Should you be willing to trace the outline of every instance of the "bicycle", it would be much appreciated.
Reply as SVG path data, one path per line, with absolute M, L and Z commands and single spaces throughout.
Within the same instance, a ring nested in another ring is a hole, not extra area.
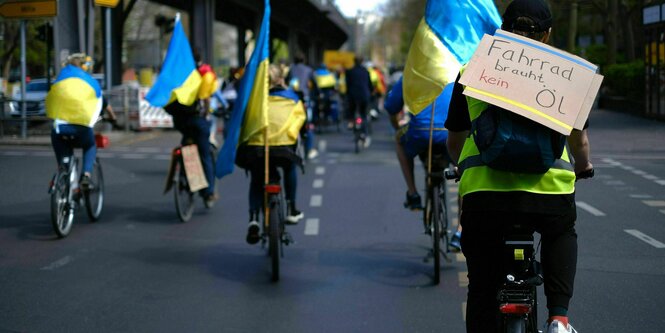
M 79 165 L 78 158 L 72 155 L 63 157 L 56 173 L 53 177 L 49 185 L 51 220 L 53 226 L 56 233 L 59 238 L 65 238 L 70 232 L 73 224 L 75 211 L 79 208 L 83 199 L 87 214 L 91 222 L 95 222 L 99 220 L 103 208 L 104 198 L 104 183 L 102 169 L 100 160 L 96 157 L 92 170 L 89 185 L 85 188 L 79 188 Z M 100 148 L 104 148 L 108 143 L 108 139 L 100 135 L 96 135 L 96 145 Z
M 172 153 L 171 169 L 167 183 L 166 193 L 172 186 L 174 190 L 174 199 L 177 215 L 180 221 L 184 223 L 189 221 L 193 215 L 194 205 L 194 194 L 199 190 L 192 191 L 189 181 L 186 174 L 185 165 L 185 161 L 183 155 L 183 148 L 189 146 L 197 149 L 195 144 L 191 144 L 187 145 L 182 145 L 175 148 Z M 212 143 L 210 146 L 212 161 L 213 159 L 213 168 L 216 159 L 215 155 L 216 149 Z
M 357 155 L 363 148 L 367 148 L 367 136 L 364 129 L 365 124 L 365 120 L 361 116 L 357 116 L 354 121 L 353 127 L 354 143 L 354 150 Z
M 512 225 L 504 237 L 504 255 L 505 279 L 496 296 L 499 303 L 499 310 L 501 319 L 499 323 L 499 332 L 512 333 L 538 333 L 537 298 L 537 287 L 543 284 L 544 279 L 540 262 L 536 260 L 535 255 L 538 251 L 534 246 L 533 230 L 525 226 Z M 592 169 L 577 175 L 577 179 L 585 179 L 594 177 L 594 170 Z
M 449 245 L 448 217 L 447 196 L 447 189 L 445 185 L 445 180 L 450 178 L 446 172 L 450 172 L 445 167 L 448 161 L 446 154 L 433 154 L 432 167 L 430 172 L 426 172 L 426 176 L 425 183 L 427 184 L 425 206 L 423 212 L 423 224 L 425 233 L 431 237 L 431 247 L 424 261 L 427 262 L 432 258 L 434 267 L 433 284 L 440 284 L 441 256 L 443 256 L 448 263 L 452 260 L 446 254 L 450 252 Z M 426 154 L 419 154 L 423 165 L 427 165 L 427 158 Z
M 268 243 L 268 254 L 271 260 L 271 279 L 275 282 L 279 280 L 280 276 L 280 258 L 284 256 L 283 246 L 288 245 L 294 242 L 290 234 L 285 230 L 286 210 L 286 201 L 278 170 L 272 175 L 269 184 L 263 187 L 267 195 L 267 206 L 264 210 L 261 239 L 263 249 Z

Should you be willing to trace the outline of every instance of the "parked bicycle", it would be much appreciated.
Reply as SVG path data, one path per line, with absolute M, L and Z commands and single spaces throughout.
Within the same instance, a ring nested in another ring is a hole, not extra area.
M 49 185 L 49 193 L 51 197 L 51 220 L 55 231 L 59 238 L 65 238 L 70 232 L 73 224 L 75 213 L 83 203 L 85 206 L 87 214 L 91 222 L 95 222 L 100 218 L 103 207 L 104 199 L 104 183 L 102 169 L 100 160 L 96 157 L 92 170 L 89 185 L 83 188 L 79 186 L 79 159 L 73 155 L 63 157 L 57 172 L 53 177 Z M 96 139 L 96 143 L 99 148 L 104 148 L 108 143 L 108 139 L 97 134 Z
M 280 258 L 284 256 L 283 246 L 288 245 L 294 242 L 290 234 L 285 230 L 286 212 L 286 202 L 280 176 L 278 170 L 271 178 L 269 184 L 264 187 L 267 197 L 267 206 L 264 210 L 261 239 L 263 248 L 268 243 L 268 254 L 271 260 L 271 275 L 272 281 L 278 281 L 280 277 Z

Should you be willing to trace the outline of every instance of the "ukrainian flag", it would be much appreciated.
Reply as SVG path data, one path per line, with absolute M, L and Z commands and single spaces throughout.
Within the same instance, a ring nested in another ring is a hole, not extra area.
M 92 127 L 98 118 L 102 107 L 102 92 L 99 83 L 86 72 L 80 68 L 72 65 L 68 65 L 61 70 L 46 97 L 46 113 L 49 118 L 61 120 L 71 124 Z
M 216 176 L 220 178 L 233 172 L 237 148 L 238 144 L 245 142 L 255 134 L 267 128 L 268 124 L 268 106 L 269 84 L 268 72 L 269 62 L 269 38 L 270 4 L 269 0 L 265 0 L 265 6 L 263 19 L 257 40 L 255 48 L 247 64 L 243 75 L 239 83 L 236 101 L 229 121 L 227 125 L 228 130 L 226 139 L 220 151 L 216 165 Z
M 177 15 L 173 32 L 166 54 L 166 56 L 160 72 L 155 83 L 146 96 L 146 100 L 152 105 L 158 107 L 163 107 L 176 100 L 181 104 L 188 106 L 193 104 L 197 99 L 202 79 L 196 67 L 191 48 L 182 26 L 179 15 Z
M 296 93 L 290 89 L 269 93 L 268 102 L 270 109 L 270 114 L 268 122 L 268 144 L 271 146 L 281 146 L 292 145 L 296 143 L 299 136 L 300 130 L 306 119 L 306 115 L 303 104 Z M 247 145 L 262 146 L 265 144 L 265 138 L 262 131 L 247 139 Z
M 416 115 L 432 103 L 441 93 L 446 85 L 454 82 L 461 66 L 468 62 L 484 34 L 492 34 L 501 26 L 501 18 L 492 0 L 428 0 L 424 17 L 418 27 L 410 48 L 404 72 L 404 83 L 403 87 L 404 99 L 411 112 Z
M 201 76 L 201 83 L 200 88 L 198 94 L 198 99 L 206 99 L 211 97 L 215 92 L 218 88 L 217 77 L 210 65 L 204 64 L 198 68 L 199 73 Z

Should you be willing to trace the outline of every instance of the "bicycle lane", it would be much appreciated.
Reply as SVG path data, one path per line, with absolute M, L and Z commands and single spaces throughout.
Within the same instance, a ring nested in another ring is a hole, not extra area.
M 331 331 L 352 331 L 368 327 L 390 331 L 432 331 L 443 328 L 461 332 L 464 326 L 462 306 L 466 290 L 460 286 L 459 273 L 464 264 L 451 254 L 451 263 L 443 262 L 442 281 L 439 286 L 431 286 L 432 262 L 423 263 L 431 239 L 423 233 L 422 214 L 408 211 L 402 207 L 405 187 L 394 152 L 393 142 L 387 130 L 387 122 L 377 122 L 372 140 L 372 147 L 354 155 L 351 132 L 319 135 L 319 143 L 325 142 L 326 149 L 320 149 L 321 155 L 307 166 L 307 174 L 299 191 L 300 201 L 309 205 L 304 206 L 305 223 L 296 244 L 297 254 L 291 254 L 293 248 L 287 248 L 284 275 L 320 277 L 327 287 L 320 293 L 315 306 L 321 310 L 313 314 L 313 321 L 329 323 Z M 304 270 L 291 272 L 287 265 L 295 260 Z M 422 171 L 417 171 L 419 188 L 424 188 Z M 332 320 L 339 315 L 349 319 L 342 322 Z

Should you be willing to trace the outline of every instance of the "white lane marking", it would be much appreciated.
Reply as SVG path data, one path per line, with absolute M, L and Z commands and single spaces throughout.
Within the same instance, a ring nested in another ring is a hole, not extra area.
M 649 174 L 645 174 L 647 175 L 643 175 L 643 178 L 650 180 L 657 180 L 658 178 L 657 176 Z
M 619 168 L 621 168 L 625 170 L 630 171 L 635 170 L 635 168 L 631 166 L 623 165 Z
M 658 211 L 662 212 L 661 213 L 665 214 L 665 209 L 662 209 Z
M 59 268 L 71 262 L 74 259 L 70 256 L 66 256 L 62 258 L 55 261 L 48 265 L 41 268 L 41 270 L 54 270 Z
M 327 141 L 325 140 L 320 140 L 318 143 L 319 151 L 321 152 L 325 152 L 327 148 Z
M 305 227 L 304 234 L 307 235 L 311 236 L 318 235 L 319 231 L 319 219 L 317 218 L 307 218 L 306 221 Z
M 98 157 L 105 158 L 115 158 L 116 156 L 116 154 L 115 153 L 103 152 L 98 152 L 97 155 Z
M 661 185 L 665 186 L 665 180 L 656 180 L 655 182 L 660 185 Z
M 128 153 L 126 154 L 122 154 L 118 157 L 125 159 L 145 159 L 147 156 L 144 154 L 132 153 Z
M 581 202 L 579 201 L 575 203 L 578 205 L 576 206 L 586 211 L 595 216 L 606 216 L 606 214 L 599 210 L 595 208 L 584 202 Z
M 322 188 L 324 185 L 324 180 L 322 179 L 315 179 L 313 182 L 312 187 L 318 189 L 318 188 Z
M 665 207 L 665 201 L 661 200 L 643 200 L 642 202 L 647 205 L 651 207 Z
M 31 153 L 32 156 L 43 157 L 47 157 L 54 156 L 54 154 L 53 152 L 45 151 L 36 151 Z
M 141 153 L 161 153 L 162 151 L 162 149 L 157 147 L 137 147 L 135 151 Z
M 325 167 L 321 166 L 319 166 L 315 168 L 315 174 L 317 175 L 321 175 L 325 174 Z
M 634 170 L 631 172 L 637 175 L 645 175 L 646 173 L 645 171 L 639 170 Z
M 2 153 L 7 156 L 25 156 L 29 154 L 27 152 L 13 151 L 5 151 L 7 152 Z
M 623 164 L 619 162 L 609 158 L 605 158 L 604 157 L 603 162 L 610 164 L 614 166 L 619 166 Z
M 322 195 L 312 195 L 310 199 L 310 206 L 313 207 L 320 207 L 322 204 Z
M 626 184 L 622 181 L 618 180 L 611 180 L 609 181 L 605 181 L 604 183 L 609 186 L 621 186 Z
M 632 235 L 648 244 L 653 246 L 657 248 L 665 248 L 665 244 L 637 230 L 633 229 L 625 229 L 624 231 L 631 235 Z
M 631 198 L 640 199 L 648 199 L 653 197 L 651 195 L 643 194 L 631 194 L 630 196 Z

